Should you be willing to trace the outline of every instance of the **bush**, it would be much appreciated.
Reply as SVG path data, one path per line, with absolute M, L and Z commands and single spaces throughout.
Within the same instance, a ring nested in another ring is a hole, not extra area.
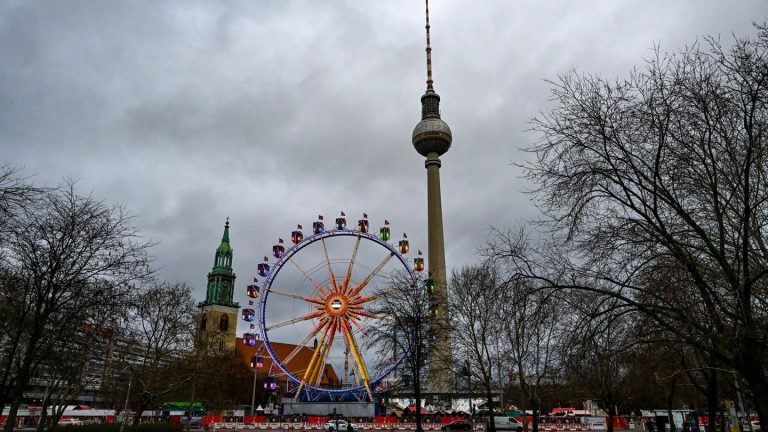
M 50 431 L 67 432 L 119 432 L 120 428 L 120 423 L 110 423 L 108 424 L 72 425 L 57 427 Z M 184 430 L 183 426 L 181 425 L 166 423 L 148 423 L 146 424 L 138 424 L 125 427 L 125 432 L 183 432 Z

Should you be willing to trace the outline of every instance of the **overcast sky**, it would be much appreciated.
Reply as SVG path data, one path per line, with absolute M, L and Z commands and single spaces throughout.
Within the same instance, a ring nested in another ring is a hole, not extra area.
M 396 238 L 407 231 L 413 249 L 426 249 L 426 174 L 422 159 L 411 146 L 411 131 L 420 119 L 420 97 L 425 90 L 424 2 L 415 0 L 345 1 L 12 1 L 0 1 L 0 163 L 19 165 L 40 184 L 55 184 L 65 177 L 79 178 L 80 191 L 127 207 L 146 236 L 159 244 L 152 250 L 162 279 L 188 281 L 201 299 L 226 217 L 230 217 L 238 302 L 246 303 L 244 288 L 278 236 L 286 239 L 297 223 L 308 228 L 319 213 L 331 219 L 343 209 L 351 221 L 367 211 L 375 228 L 389 218 Z M 452 269 L 476 261 L 475 250 L 485 239 L 489 226 L 513 225 L 537 215 L 519 170 L 510 164 L 528 157 L 520 150 L 539 138 L 527 130 L 529 119 L 549 106 L 547 82 L 572 68 L 609 77 L 622 77 L 649 56 L 654 43 L 671 52 L 705 35 L 721 35 L 724 40 L 755 34 L 751 21 L 763 22 L 768 12 L 766 0 L 738 1 L 540 1 L 432 0 L 431 15 L 435 88 L 442 97 L 442 118 L 452 127 L 454 140 L 441 169 L 447 263 Z

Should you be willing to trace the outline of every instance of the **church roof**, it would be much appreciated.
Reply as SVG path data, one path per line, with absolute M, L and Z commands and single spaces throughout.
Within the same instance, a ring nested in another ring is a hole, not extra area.
M 272 364 L 272 359 L 264 348 L 260 345 L 263 343 L 259 341 L 253 346 L 247 346 L 243 344 L 242 338 L 238 337 L 236 341 L 236 356 L 246 364 L 249 364 L 252 357 L 257 355 L 261 355 L 263 359 L 263 367 L 261 371 L 265 372 L 269 371 Z M 314 350 L 304 345 L 289 363 L 285 367 L 295 375 L 301 377 L 309 364 Z M 331 364 L 325 363 L 320 385 L 324 387 L 341 387 L 341 381 L 336 372 Z M 271 347 L 279 358 L 286 358 L 297 346 L 293 344 L 275 342 L 271 342 Z M 278 380 L 285 381 L 286 377 L 279 377 Z

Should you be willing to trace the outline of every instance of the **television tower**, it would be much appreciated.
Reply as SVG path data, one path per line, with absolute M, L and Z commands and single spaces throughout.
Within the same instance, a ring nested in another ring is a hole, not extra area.
M 428 0 L 426 0 L 426 51 L 427 71 L 426 92 L 421 96 L 422 112 L 422 119 L 414 128 L 411 141 L 417 152 L 426 158 L 425 165 L 427 172 L 428 247 L 428 271 L 434 283 L 430 313 L 431 324 L 437 338 L 432 345 L 428 355 L 429 371 L 427 378 L 427 390 L 433 393 L 450 393 L 453 389 L 453 374 L 448 372 L 451 361 L 451 357 L 447 291 L 447 283 L 439 171 L 441 166 L 440 156 L 448 151 L 452 142 L 452 133 L 447 123 L 440 118 L 440 96 L 435 92 L 433 87 Z

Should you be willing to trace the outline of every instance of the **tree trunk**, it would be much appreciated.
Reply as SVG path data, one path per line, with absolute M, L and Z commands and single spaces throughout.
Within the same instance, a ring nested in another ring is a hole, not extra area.
M 32 355 L 31 351 L 27 351 L 23 362 L 21 366 L 14 386 L 11 395 L 11 402 L 9 412 L 4 429 L 6 432 L 10 432 L 13 430 L 17 415 L 22 399 L 23 394 L 25 387 L 29 380 L 31 373 Z M 31 341 L 28 350 L 32 350 L 36 348 L 34 343 Z
M 421 367 L 423 359 L 422 357 L 424 353 L 422 352 L 423 344 L 422 345 L 423 339 L 418 335 L 416 341 L 416 350 L 415 363 L 412 368 L 413 371 L 414 385 L 415 412 L 416 416 L 416 432 L 423 432 L 421 413 Z M 417 326 L 420 332 L 421 324 L 419 319 Z
M 44 431 L 46 428 L 46 424 L 48 420 L 47 412 L 47 408 L 45 404 L 43 406 L 37 427 L 37 431 L 40 432 Z
M 19 391 L 13 391 L 17 395 L 12 398 L 9 411 L 4 428 L 4 432 L 12 432 L 16 423 L 18 410 L 21 402 L 21 396 L 23 389 Z
M 758 369 L 753 369 L 749 371 L 749 375 L 743 373 L 741 374 L 745 377 L 752 394 L 752 400 L 762 425 L 768 417 L 768 383 L 765 376 L 762 372 L 762 368 Z
M 12 387 L 15 383 L 14 381 L 9 382 L 14 363 L 14 359 L 19 346 L 21 335 L 21 329 L 17 328 L 15 334 L 12 344 L 8 347 L 5 347 L 10 351 L 6 352 L 8 361 L 6 366 L 3 371 L 3 376 L 1 381 L 0 379 L 0 414 L 4 411 L 5 406 L 8 401 L 8 389 Z
M 667 396 L 667 412 L 669 428 L 669 432 L 676 432 L 676 428 L 672 412 L 673 406 L 673 398 L 676 388 L 676 377 L 673 377 L 671 383 L 671 387 L 669 392 Z M 664 432 L 663 430 L 658 432 Z
M 33 365 L 35 365 L 35 356 L 37 355 L 38 345 L 41 340 L 41 335 L 43 332 L 41 326 L 44 321 L 40 320 L 32 323 L 32 329 L 29 336 L 29 341 L 26 348 L 23 359 L 19 367 L 16 382 L 10 395 L 11 405 L 4 429 L 7 432 L 11 432 L 13 428 L 22 398 L 24 390 L 28 383 L 33 371 Z M 48 316 L 40 314 L 44 319 Z M 40 309 L 39 303 L 36 310 Z
M 141 417 L 143 412 L 147 406 L 146 407 L 144 403 L 138 403 L 140 404 L 136 407 L 136 412 L 134 413 L 133 420 L 131 424 L 140 424 L 141 422 Z
M 606 427 L 608 432 L 614 432 L 614 418 L 616 414 L 615 411 L 615 405 L 608 407 L 608 418 Z
M 717 419 L 719 407 L 719 400 L 718 375 L 717 370 L 713 368 L 710 372 L 708 380 L 707 395 L 706 393 L 707 401 L 707 410 L 708 417 L 707 432 L 717 432 Z
M 491 387 L 489 382 L 485 382 L 488 410 L 489 414 L 488 429 L 489 432 L 494 432 L 496 431 L 494 418 L 494 414 Z
M 414 376 L 414 394 L 415 404 L 416 426 L 416 432 L 423 432 L 422 422 L 421 417 L 421 389 L 420 380 L 418 376 Z
M 526 391 L 525 393 L 522 384 L 520 388 L 521 392 L 521 401 L 522 421 L 525 432 L 529 432 L 529 424 L 526 412 L 527 408 L 527 404 L 528 396 Z
M 40 420 L 38 424 L 37 431 L 41 432 L 45 430 L 47 425 L 46 424 L 48 421 L 48 417 L 47 412 L 50 405 L 50 397 L 47 393 L 49 392 L 46 388 L 46 394 L 43 401 L 42 406 Z

